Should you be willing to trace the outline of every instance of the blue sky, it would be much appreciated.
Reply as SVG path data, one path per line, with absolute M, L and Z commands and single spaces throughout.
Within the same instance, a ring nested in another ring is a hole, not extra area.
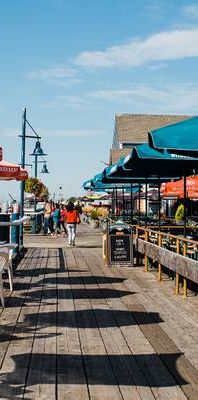
M 104 166 L 100 161 L 108 161 L 110 147 L 112 142 L 115 113 L 150 113 L 197 114 L 198 94 L 197 72 L 198 68 L 198 5 L 197 1 L 168 0 L 89 0 L 0 0 L 0 122 L 1 142 L 6 160 L 20 163 L 20 140 L 22 109 L 27 106 L 27 118 L 42 137 L 42 145 L 48 156 L 49 175 L 39 175 L 53 194 L 61 184 L 63 196 L 81 193 L 80 184 L 85 180 L 101 170 Z M 19 196 L 19 183 L 1 183 L 0 199 L 7 197 L 8 192 L 17 197 Z M 28 139 L 26 149 L 26 163 L 32 163 L 30 155 L 34 147 L 35 142 Z

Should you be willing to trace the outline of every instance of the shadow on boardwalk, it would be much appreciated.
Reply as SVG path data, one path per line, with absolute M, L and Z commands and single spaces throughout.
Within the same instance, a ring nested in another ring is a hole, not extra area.
M 62 384 L 71 384 L 80 385 L 85 384 L 85 371 L 88 385 L 97 385 L 114 386 L 118 384 L 117 379 L 119 380 L 119 385 L 130 386 L 136 386 L 169 387 L 175 385 L 175 379 L 181 386 L 187 383 L 177 371 L 176 363 L 181 354 L 165 354 L 159 355 L 155 354 L 127 355 L 79 355 L 71 354 L 65 355 L 43 354 L 35 354 L 27 353 L 12 357 L 15 367 L 11 373 L 0 375 L 1 386 L 0 387 L 1 398 L 13 400 L 18 399 L 19 395 L 23 394 L 24 387 L 28 388 L 33 385 L 46 384 L 51 384 L 56 380 Z M 170 366 L 174 379 L 169 372 L 165 372 L 162 380 L 158 379 L 159 375 L 159 363 L 161 357 L 166 366 Z M 26 382 L 23 381 L 24 369 L 28 370 L 31 362 L 31 374 L 26 376 Z M 31 389 L 26 389 L 26 394 L 31 393 Z M 132 373 L 138 369 L 139 373 Z
M 139 297 L 136 288 L 132 291 L 126 286 L 127 274 L 118 272 L 114 277 L 112 272 L 103 270 L 100 253 L 87 248 L 83 252 L 79 249 L 67 249 L 65 258 L 63 249 L 37 249 L 27 254 L 21 267 L 16 272 L 15 292 L 7 299 L 6 308 L 1 314 L 0 347 L 0 399 L 15 400 L 21 398 L 38 400 L 47 398 L 51 400 L 68 398 L 74 400 L 103 400 L 105 395 L 107 400 L 144 399 L 164 399 L 174 400 L 182 394 L 182 400 L 193 399 L 193 395 L 185 397 L 185 388 L 190 386 L 186 372 L 183 375 L 183 366 L 189 371 L 189 363 L 178 349 L 164 333 L 160 350 L 155 349 L 154 340 L 160 342 L 163 322 L 158 312 L 147 312 L 139 300 L 145 295 Z M 195 382 L 197 377 L 197 371 L 190 369 Z M 83 398 L 82 388 L 86 388 L 87 395 Z M 135 391 L 136 396 L 131 396 L 130 388 Z M 139 395 L 142 388 L 146 390 Z M 163 396 L 167 389 L 167 396 Z

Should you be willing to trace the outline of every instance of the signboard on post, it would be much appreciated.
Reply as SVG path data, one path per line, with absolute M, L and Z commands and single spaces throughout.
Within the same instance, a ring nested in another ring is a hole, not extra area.
M 111 266 L 133 266 L 133 252 L 132 235 L 130 234 L 125 234 L 120 232 L 115 233 L 117 234 L 110 234 L 108 238 L 108 265 Z

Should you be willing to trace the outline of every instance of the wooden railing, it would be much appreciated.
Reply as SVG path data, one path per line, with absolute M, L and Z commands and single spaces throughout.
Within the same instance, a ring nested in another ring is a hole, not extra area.
M 136 246 L 137 254 L 140 254 L 144 256 L 144 270 L 148 272 L 149 266 L 149 259 L 158 262 L 158 281 L 162 281 L 162 265 L 175 273 L 175 293 L 179 294 L 179 286 L 180 276 L 183 280 L 183 295 L 187 296 L 187 281 L 191 281 L 198 284 L 198 241 L 175 235 L 166 232 L 158 231 L 152 228 L 136 226 Z M 172 230 L 173 227 L 166 227 Z

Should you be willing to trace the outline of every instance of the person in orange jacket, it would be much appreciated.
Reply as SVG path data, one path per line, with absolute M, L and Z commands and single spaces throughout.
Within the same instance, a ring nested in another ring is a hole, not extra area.
M 69 246 L 75 246 L 76 229 L 77 223 L 81 222 L 80 221 L 80 217 L 78 212 L 75 208 L 73 203 L 71 202 L 70 201 L 66 207 L 67 211 L 66 219 L 68 236 L 68 242 Z

